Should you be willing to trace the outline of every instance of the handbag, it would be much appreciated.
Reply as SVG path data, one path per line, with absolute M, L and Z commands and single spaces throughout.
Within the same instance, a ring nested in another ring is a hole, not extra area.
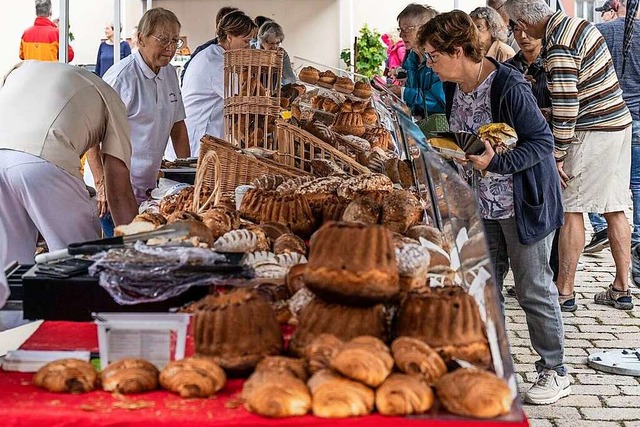
M 449 130 L 448 120 L 445 113 L 438 113 L 428 114 L 425 94 L 421 86 L 420 89 L 423 101 L 423 107 L 424 111 L 427 116 L 416 123 L 425 136 L 429 137 L 431 134 L 439 132 L 445 132 Z M 430 81 L 428 92 L 435 96 L 431 90 L 432 81 Z M 445 106 L 440 99 L 436 97 L 436 98 L 441 105 L 444 110 Z

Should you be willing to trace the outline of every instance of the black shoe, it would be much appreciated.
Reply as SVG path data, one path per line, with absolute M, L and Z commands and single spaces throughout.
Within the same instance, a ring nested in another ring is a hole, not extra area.
M 609 241 L 607 233 L 607 227 L 605 229 L 597 232 L 592 235 L 592 240 L 584 247 L 583 253 L 594 253 L 599 252 L 605 248 L 609 246 Z
M 640 243 L 631 248 L 631 273 L 632 281 L 636 287 L 640 287 Z
M 516 298 L 517 297 L 515 289 L 515 287 L 511 286 L 512 287 L 508 287 L 506 291 L 506 295 L 510 297 Z

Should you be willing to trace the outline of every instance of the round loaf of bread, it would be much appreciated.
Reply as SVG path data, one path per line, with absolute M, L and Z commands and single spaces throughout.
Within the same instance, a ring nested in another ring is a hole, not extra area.
M 314 84 L 318 84 L 319 76 L 319 72 L 315 67 L 307 66 L 302 69 L 297 77 L 302 81 L 308 83 Z
M 359 81 L 355 83 L 353 91 L 353 95 L 358 97 L 361 98 L 367 99 L 371 97 L 372 93 L 372 88 L 370 84 L 367 82 Z
M 357 222 L 367 224 L 379 224 L 382 210 L 381 206 L 371 198 L 364 196 L 356 198 L 348 204 L 341 219 L 346 222 Z
M 423 211 L 422 206 L 418 200 L 411 192 L 404 190 L 397 190 L 386 196 L 382 205 L 382 224 L 391 230 L 398 233 L 405 233 L 409 227 L 420 222 L 423 216 Z
M 333 85 L 333 89 L 339 92 L 349 94 L 353 92 L 355 86 L 353 81 L 350 78 L 346 77 L 338 77 L 335 81 Z

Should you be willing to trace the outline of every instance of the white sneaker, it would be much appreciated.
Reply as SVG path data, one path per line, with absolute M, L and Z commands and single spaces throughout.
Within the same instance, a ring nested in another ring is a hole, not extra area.
M 561 376 L 554 370 L 548 370 L 543 372 L 539 373 L 537 379 L 531 388 L 525 393 L 524 400 L 529 403 L 533 404 L 542 405 L 554 403 L 561 398 L 568 396 L 571 392 L 569 375 Z

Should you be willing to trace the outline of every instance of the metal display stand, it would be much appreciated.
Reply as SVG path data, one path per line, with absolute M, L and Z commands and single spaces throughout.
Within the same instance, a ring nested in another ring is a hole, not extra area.
M 640 348 L 629 349 L 606 351 L 593 354 L 588 357 L 588 365 L 593 369 L 608 373 L 619 375 L 636 376 L 640 377 Z

